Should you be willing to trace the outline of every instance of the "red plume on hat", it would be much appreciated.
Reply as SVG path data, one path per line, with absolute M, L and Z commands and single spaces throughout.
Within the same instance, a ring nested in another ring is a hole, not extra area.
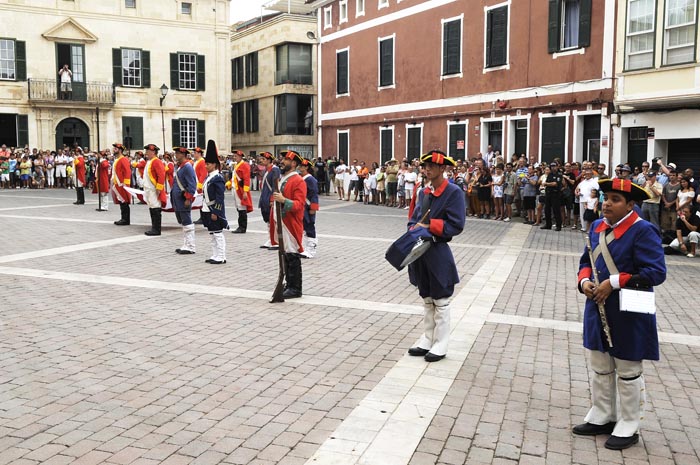
M 220 165 L 216 144 L 213 140 L 209 140 L 207 144 L 205 159 L 205 163 L 214 163 Z

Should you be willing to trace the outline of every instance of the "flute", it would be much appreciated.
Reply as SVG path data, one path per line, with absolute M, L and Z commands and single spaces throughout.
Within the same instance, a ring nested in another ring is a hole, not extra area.
M 611 335 L 611 331 L 608 323 L 604 303 L 598 303 L 598 311 L 600 316 L 601 322 L 606 339 L 610 348 L 612 348 L 613 344 Z M 600 284 L 593 254 L 590 238 L 587 233 L 585 236 L 586 245 L 588 249 L 589 258 L 591 263 L 592 273 L 596 287 Z

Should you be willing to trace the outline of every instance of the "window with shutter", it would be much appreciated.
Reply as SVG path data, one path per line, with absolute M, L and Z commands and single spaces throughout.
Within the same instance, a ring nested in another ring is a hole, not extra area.
M 9 39 L 0 39 L 0 80 L 17 80 L 17 63 L 16 44 L 15 40 Z
M 28 115 L 20 115 L 18 114 L 16 118 L 17 130 L 17 146 L 22 147 L 29 143 L 28 124 Z
M 232 60 L 232 85 L 234 90 L 238 90 L 244 87 L 244 57 L 239 57 Z
M 548 29 L 548 52 L 552 53 L 586 47 L 590 46 L 591 10 L 591 4 L 592 0 L 549 0 Z
M 486 68 L 507 65 L 508 28 L 508 6 L 502 6 L 487 11 L 486 52 Z
M 346 164 L 349 163 L 349 130 L 345 130 L 341 131 L 339 129 L 338 133 L 338 159 Z
M 336 91 L 337 95 L 347 95 L 349 92 L 349 50 L 347 49 L 336 52 Z
M 393 126 L 386 128 L 380 128 L 380 161 L 383 166 L 387 162 L 393 158 L 393 152 L 394 130 Z
M 419 127 L 407 127 L 407 148 L 406 150 L 407 158 L 411 159 L 420 157 L 422 153 L 422 127 L 418 126 Z
M 254 133 L 258 132 L 258 100 L 251 100 L 246 102 L 246 128 L 248 133 Z
M 258 52 L 254 52 L 246 55 L 245 58 L 245 86 L 253 86 L 257 85 L 258 81 Z
M 462 52 L 461 48 L 462 32 L 462 18 L 457 19 L 445 20 L 443 26 L 442 55 L 442 76 L 457 74 L 461 73 L 461 60 Z
M 232 105 L 232 132 L 235 134 L 240 134 L 245 132 L 244 117 L 245 117 L 244 108 L 244 102 L 237 102 Z
M 124 145 L 130 150 L 140 148 L 144 146 L 143 131 L 143 117 L 122 117 L 122 137 Z
M 394 86 L 394 37 L 379 39 L 379 86 L 381 87 Z

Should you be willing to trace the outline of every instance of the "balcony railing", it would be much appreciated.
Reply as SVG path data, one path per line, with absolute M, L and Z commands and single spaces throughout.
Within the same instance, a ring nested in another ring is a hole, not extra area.
M 115 104 L 115 89 L 112 83 L 90 82 L 74 82 L 71 84 L 72 92 L 63 94 L 60 90 L 60 84 L 57 80 L 47 79 L 28 79 L 28 93 L 30 101 L 43 102 L 83 102 L 95 104 Z

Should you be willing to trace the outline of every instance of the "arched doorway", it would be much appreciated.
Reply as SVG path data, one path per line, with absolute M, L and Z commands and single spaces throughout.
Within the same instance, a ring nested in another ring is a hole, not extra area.
M 66 118 L 59 123 L 56 128 L 56 145 L 57 149 L 61 149 L 65 145 L 70 148 L 77 146 L 79 146 L 85 149 L 89 144 L 89 130 L 87 125 L 82 121 L 76 118 Z

